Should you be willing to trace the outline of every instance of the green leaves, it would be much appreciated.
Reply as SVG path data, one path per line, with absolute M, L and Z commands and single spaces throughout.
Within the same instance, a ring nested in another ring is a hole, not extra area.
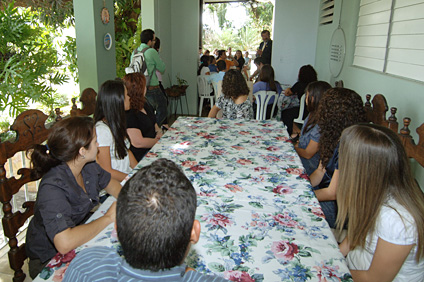
M 0 32 L 2 35 L 0 38 L 0 111 L 9 110 L 10 116 L 15 116 L 27 108 L 29 102 L 39 102 L 46 103 L 51 111 L 57 104 L 53 97 L 57 94 L 52 86 L 63 84 L 67 78 L 58 71 L 63 67 L 53 42 L 54 36 L 54 30 L 41 24 L 36 19 L 38 14 L 29 9 L 19 8 L 14 8 L 12 2 L 0 12 Z

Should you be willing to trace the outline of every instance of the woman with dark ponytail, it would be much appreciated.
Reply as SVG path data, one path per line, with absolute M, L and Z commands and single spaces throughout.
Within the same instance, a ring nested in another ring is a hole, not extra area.
M 57 252 L 65 254 L 88 241 L 94 237 L 109 224 L 115 221 L 115 203 L 105 215 L 87 224 L 83 224 L 88 216 L 91 209 L 99 203 L 99 193 L 103 188 L 117 199 L 121 187 L 118 181 L 111 179 L 111 174 L 104 170 L 95 162 L 98 150 L 98 145 L 93 120 L 88 117 L 72 117 L 62 120 L 54 125 L 48 137 L 47 145 L 37 145 L 29 153 L 33 170 L 32 177 L 42 177 L 37 195 L 34 211 L 34 216 L 29 225 L 26 240 L 26 253 L 30 259 L 29 264 L 30 277 L 35 278 L 42 269 Z
M 123 82 L 118 80 L 108 80 L 101 85 L 97 98 L 94 118 L 99 147 L 99 152 L 97 157 L 97 161 L 100 166 L 111 174 L 113 178 L 121 182 L 137 164 L 137 162 L 133 154 L 130 150 L 130 140 L 126 130 L 126 121 L 125 110 L 130 110 L 130 100 Z

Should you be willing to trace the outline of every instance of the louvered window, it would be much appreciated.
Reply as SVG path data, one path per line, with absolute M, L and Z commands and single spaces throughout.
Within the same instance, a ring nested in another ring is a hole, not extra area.
M 334 10 L 334 0 L 322 0 L 321 3 L 320 23 L 321 25 L 330 24 L 333 22 Z
M 354 65 L 386 73 L 413 79 L 415 80 L 424 81 L 424 0 L 362 0 L 360 6 L 355 48 L 354 61 Z

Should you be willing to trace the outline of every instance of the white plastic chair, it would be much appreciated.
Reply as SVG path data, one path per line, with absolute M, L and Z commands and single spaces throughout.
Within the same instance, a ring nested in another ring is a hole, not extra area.
M 304 120 L 303 117 L 305 108 L 305 104 L 306 94 L 301 95 L 300 104 L 299 116 L 295 119 L 294 118 L 294 123 L 304 124 Z
M 271 113 L 271 117 L 273 116 L 274 110 L 277 102 L 278 96 L 278 94 L 274 91 L 259 91 L 253 94 L 255 96 L 257 105 L 256 116 L 256 120 L 265 120 L 266 118 L 266 114 L 268 103 L 272 96 L 273 98 L 274 96 L 274 100 Z
M 215 93 L 216 101 L 220 96 L 221 94 L 222 96 L 222 81 L 217 81 L 219 82 L 213 81 L 212 83 Z
M 206 77 L 199 75 L 197 78 L 197 83 L 199 96 L 200 100 L 199 109 L 199 117 L 200 117 L 202 112 L 203 104 L 204 99 L 210 99 L 211 107 L 214 105 L 214 97 L 215 96 L 211 95 L 211 89 L 212 89 L 209 82 L 207 81 Z

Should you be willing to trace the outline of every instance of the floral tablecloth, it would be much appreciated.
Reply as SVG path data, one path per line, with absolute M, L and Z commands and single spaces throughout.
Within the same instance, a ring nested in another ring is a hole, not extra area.
M 238 120 L 221 120 L 204 118 L 180 117 L 133 171 L 134 172 L 158 158 L 168 158 L 180 165 L 198 193 L 198 205 L 196 217 L 201 223 L 202 230 L 199 242 L 191 248 L 185 263 L 200 272 L 207 273 L 211 272 L 233 281 L 352 281 L 348 268 L 322 212 L 298 157 L 281 122 L 274 121 Z M 52 260 L 37 279 L 44 280 L 60 281 L 67 266 L 75 254 L 71 253 L 66 256 L 60 256 Z M 76 253 L 83 248 L 99 245 L 111 246 L 121 252 L 112 223 L 94 239 L 75 250 Z M 96 218 L 103 214 L 114 200 L 110 197 L 91 218 Z

